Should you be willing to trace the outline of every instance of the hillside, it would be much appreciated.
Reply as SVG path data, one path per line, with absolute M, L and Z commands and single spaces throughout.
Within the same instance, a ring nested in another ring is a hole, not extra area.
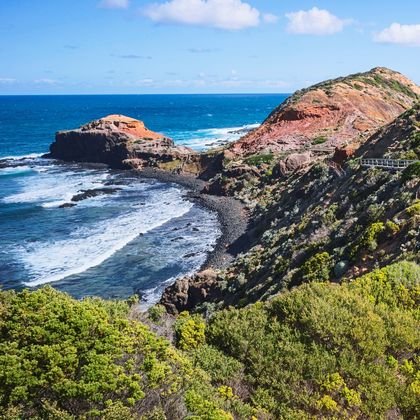
M 333 148 L 351 144 L 354 148 L 359 145 L 380 127 L 390 122 L 405 110 L 413 105 L 420 96 L 420 88 L 400 73 L 384 68 L 375 68 L 370 71 L 323 82 L 297 92 L 272 112 L 261 126 L 230 146 L 229 150 L 235 154 L 245 156 L 265 152 L 277 153 L 316 146 L 326 148 Z
M 361 167 L 360 160 L 361 156 L 389 157 L 415 160 L 419 158 L 420 118 L 420 108 L 418 104 L 374 135 L 356 152 L 354 157 L 340 167 L 328 157 L 311 163 L 290 173 L 282 174 L 279 168 L 289 158 L 276 158 L 265 164 L 251 177 L 237 178 L 235 194 L 249 203 L 251 209 L 251 221 L 248 233 L 248 241 L 253 245 L 249 251 L 238 256 L 229 268 L 218 273 L 218 281 L 198 275 L 188 280 L 189 288 L 183 279 L 167 289 L 162 301 L 171 311 L 191 308 L 190 296 L 196 306 L 200 299 L 197 288 L 208 290 L 201 298 L 204 307 L 241 306 L 260 300 L 265 300 L 295 285 L 316 280 L 330 280 L 338 283 L 344 278 L 353 278 L 375 268 L 404 258 L 418 261 L 420 248 L 419 227 L 419 175 L 418 162 L 404 171 L 391 171 L 383 169 Z M 181 290 L 184 295 L 182 304 L 177 298 Z

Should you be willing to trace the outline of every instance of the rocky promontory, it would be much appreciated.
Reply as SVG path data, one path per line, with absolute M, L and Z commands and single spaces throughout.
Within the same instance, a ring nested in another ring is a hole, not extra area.
M 144 122 L 122 115 L 110 115 L 86 124 L 77 129 L 57 132 L 55 142 L 50 145 L 50 157 L 68 161 L 104 163 L 116 168 L 140 168 L 144 166 L 161 166 L 163 169 L 187 165 L 193 161 L 196 154 L 192 149 L 182 146 L 176 146 L 173 140 L 161 134 L 152 131 L 145 127 Z
M 285 162 L 280 162 L 275 172 L 284 175 L 336 151 L 336 161 L 341 162 L 343 158 L 350 155 L 381 127 L 389 123 L 406 110 L 413 106 L 420 97 L 420 87 L 398 72 L 379 67 L 366 72 L 323 82 L 297 92 L 276 108 L 258 128 L 247 133 L 232 144 L 200 153 L 184 146 L 175 145 L 172 139 L 147 129 L 142 121 L 121 115 L 112 115 L 93 121 L 75 129 L 56 133 L 56 140 L 50 147 L 50 157 L 68 161 L 97 162 L 104 163 L 116 168 L 140 169 L 151 167 L 171 172 L 191 174 L 211 181 L 207 192 L 226 194 L 226 180 L 253 177 L 258 174 L 259 168 L 274 157 Z
M 419 97 L 420 89 L 417 85 L 401 74 L 387 68 L 379 67 L 366 72 L 326 81 L 296 92 L 268 116 L 261 126 L 230 146 L 229 151 L 236 155 L 245 156 L 263 152 L 280 153 L 304 148 L 313 149 L 326 149 L 361 144 L 380 127 L 389 123 L 408 108 L 412 107 Z

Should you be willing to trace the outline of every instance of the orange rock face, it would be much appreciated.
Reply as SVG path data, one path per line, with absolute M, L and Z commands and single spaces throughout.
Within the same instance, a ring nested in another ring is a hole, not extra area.
M 142 121 L 121 115 L 110 115 L 103 118 L 92 121 L 76 129 L 57 132 L 55 142 L 50 145 L 50 157 L 68 161 L 104 163 L 117 168 L 133 167 L 140 168 L 147 166 L 157 166 L 161 165 L 170 169 L 182 171 L 196 170 L 196 152 L 187 147 L 175 145 L 172 139 L 147 129 Z
M 244 156 L 261 152 L 280 152 L 308 148 L 333 150 L 350 144 L 360 144 L 380 127 L 390 122 L 420 99 L 420 88 L 401 74 L 385 68 L 376 68 L 366 73 L 362 73 L 321 83 L 307 89 L 297 92 L 271 113 L 261 126 L 230 146 L 230 151 L 235 154 Z
M 333 162 L 337 163 L 337 164 L 341 165 L 349 158 L 354 155 L 355 151 L 354 147 L 352 146 L 346 146 L 344 147 L 337 147 L 335 150 L 333 158 Z
M 163 135 L 152 131 L 147 128 L 142 121 L 138 120 L 122 115 L 113 114 L 91 122 L 81 127 L 82 131 L 95 130 L 110 130 L 114 132 L 121 132 L 129 134 L 139 138 L 160 139 L 164 137 Z

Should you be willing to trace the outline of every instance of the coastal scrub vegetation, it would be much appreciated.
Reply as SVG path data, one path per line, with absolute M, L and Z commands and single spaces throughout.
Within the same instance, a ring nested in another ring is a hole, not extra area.
M 317 145 L 325 143 L 327 141 L 327 137 L 325 136 L 319 136 L 315 138 L 312 141 L 312 145 Z
M 2 419 L 29 418 L 175 419 L 229 420 L 236 419 L 383 418 L 415 418 L 419 417 L 420 379 L 420 268 L 416 263 L 403 261 L 371 272 L 355 280 L 338 284 L 314 281 L 285 292 L 265 303 L 259 302 L 240 309 L 230 308 L 215 312 L 206 320 L 197 314 L 181 313 L 172 325 L 174 344 L 156 335 L 130 315 L 130 306 L 125 302 L 86 299 L 78 301 L 49 287 L 30 292 L 0 292 L 0 328 L 2 339 L 0 347 L 0 409 Z M 163 313 L 158 306 L 158 316 L 148 317 L 159 324 Z M 328 256 L 315 258 L 319 262 Z
M 145 419 L 182 418 L 206 412 L 215 419 L 232 419 L 231 415 L 223 410 L 224 398 L 210 384 L 208 375 L 202 370 L 193 367 L 192 363 L 164 339 L 157 336 L 140 322 L 128 319 L 129 306 L 126 302 L 95 299 L 76 300 L 49 287 L 32 292 L 25 290 L 21 292 L 7 291 L 0 292 L 0 419 L 38 418 L 65 419 L 84 418 L 121 419 L 140 418 Z
M 419 239 L 420 207 L 418 196 L 419 167 L 417 161 L 401 172 L 361 168 L 360 159 L 368 149 L 341 165 L 332 165 L 325 159 L 293 168 L 279 167 L 288 156 L 259 151 L 238 162 L 231 158 L 222 159 L 227 169 L 215 175 L 218 190 L 243 200 L 250 212 L 249 248 L 224 269 L 218 271 L 214 286 L 217 293 L 206 295 L 207 300 L 193 305 L 195 313 L 183 311 L 176 317 L 166 313 L 164 305 L 156 305 L 143 314 L 133 298 L 126 302 L 87 298 L 79 301 L 49 287 L 31 291 L 0 291 L 0 419 L 71 419 L 230 420 L 313 419 L 420 418 L 420 294 Z M 413 158 L 419 155 L 420 110 L 417 105 L 379 133 L 368 146 L 379 150 L 382 157 Z M 361 74 L 338 80 L 360 90 L 369 85 L 388 91 L 398 98 L 403 94 L 416 99 L 418 95 L 410 89 L 381 75 L 386 70 L 379 69 L 370 75 Z M 328 81 L 316 86 L 332 97 L 336 81 Z M 290 106 L 309 90 L 304 90 L 285 101 Z M 173 159 L 161 168 L 173 170 L 181 161 Z M 322 144 L 325 137 L 318 137 L 317 143 Z
M 259 166 L 263 164 L 268 164 L 274 159 L 274 155 L 272 153 L 269 153 L 265 154 L 259 154 L 251 156 L 245 159 L 245 163 L 252 166 Z
M 262 170 L 260 175 L 255 171 L 240 179 L 236 176 L 223 186 L 223 191 L 227 191 L 245 202 L 251 213 L 250 233 L 251 247 L 236 257 L 233 263 L 219 273 L 220 293 L 215 294 L 214 304 L 217 310 L 232 305 L 240 308 L 254 302 L 268 300 L 278 293 L 303 283 L 323 280 L 337 282 L 355 278 L 359 275 L 404 259 L 419 262 L 419 222 L 418 188 L 420 177 L 417 161 L 400 172 L 377 168 L 363 168 L 359 160 L 368 153 L 381 157 L 398 159 L 418 150 L 420 130 L 420 109 L 417 105 L 380 130 L 355 152 L 351 160 L 345 160 L 339 169 L 326 158 L 285 174 L 280 171 L 286 167 L 285 157 L 276 155 L 271 165 L 273 169 L 269 177 Z M 196 310 L 207 312 L 204 304 Z
M 250 392 L 249 398 L 256 407 L 276 418 L 384 418 L 393 413 L 399 418 L 417 418 L 420 414 L 418 401 L 420 397 L 420 360 L 419 356 L 420 340 L 419 324 L 420 282 L 420 268 L 416 263 L 402 262 L 375 271 L 352 282 L 341 285 L 315 282 L 303 285 L 291 291 L 283 293 L 269 302 L 256 304 L 240 309 L 227 309 L 216 313 L 209 321 L 206 332 L 207 343 L 242 364 L 244 382 Z

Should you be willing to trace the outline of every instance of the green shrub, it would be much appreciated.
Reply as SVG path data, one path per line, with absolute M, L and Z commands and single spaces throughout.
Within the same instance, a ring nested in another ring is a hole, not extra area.
M 190 418 L 200 420 L 198 419 L 221 420 L 233 420 L 233 416 L 221 409 L 213 402 L 209 401 L 201 395 L 194 391 L 188 391 L 186 394 L 186 404 L 188 409 L 192 412 L 196 413 L 198 415 Z
M 417 216 L 420 215 L 420 200 L 416 200 L 411 206 L 406 209 L 407 214 L 411 217 Z
M 384 303 L 390 307 L 395 308 L 403 308 L 407 310 L 414 310 L 419 308 L 420 300 L 420 268 L 416 263 L 403 261 L 373 271 L 357 279 L 349 285 L 351 290 L 355 290 L 365 296 L 375 304 Z
M 353 246 L 350 252 L 350 257 L 353 258 L 361 251 L 374 251 L 378 246 L 378 238 L 381 232 L 385 231 L 385 226 L 383 222 L 375 222 L 368 226 L 368 227 L 359 238 Z
M 403 182 L 405 182 L 412 179 L 420 177 L 420 161 L 411 164 L 406 168 L 405 169 L 402 174 L 402 178 Z
M 155 305 L 150 307 L 147 312 L 148 316 L 148 317 L 151 321 L 155 323 L 160 323 L 161 319 L 166 312 L 165 306 L 158 304 Z
M 388 220 L 385 225 L 385 228 L 387 233 L 389 237 L 393 237 L 398 234 L 399 230 L 400 232 L 400 227 L 395 223 L 389 220 Z
M 363 277 L 350 284 L 314 283 L 305 284 L 283 294 L 264 304 L 259 303 L 240 309 L 229 309 L 217 312 L 210 320 L 206 332 L 207 342 L 242 363 L 252 391 L 250 399 L 254 405 L 268 412 L 274 418 L 321 418 L 340 414 L 338 418 L 383 418 L 390 412 L 399 412 L 403 418 L 415 418 L 419 416 L 418 401 L 420 382 L 417 375 L 419 362 L 416 356 L 420 343 L 420 334 L 418 310 L 418 297 L 419 265 L 403 262 L 381 269 L 386 273 L 387 281 L 375 274 Z M 390 364 L 391 357 L 397 363 Z
M 321 252 L 323 253 L 318 253 L 311 257 L 303 264 L 302 268 L 302 272 L 303 276 L 306 281 L 325 281 L 329 280 L 332 266 L 332 259 L 330 255 L 326 252 Z
M 204 343 L 205 339 L 205 324 L 202 318 L 198 315 L 191 315 L 186 311 L 179 314 L 175 324 L 175 334 L 176 342 L 178 347 L 183 350 L 187 350 L 195 348 L 200 345 Z
M 214 347 L 204 344 L 189 351 L 188 355 L 195 365 L 200 368 L 209 373 L 212 381 L 217 384 L 224 383 L 237 379 L 240 377 L 243 370 L 243 365 L 237 360 L 224 354 L 224 353 Z
M 399 159 L 410 160 L 417 160 L 418 158 L 418 157 L 417 153 L 413 150 L 409 150 L 405 152 L 400 153 Z
M 324 395 L 319 401 L 318 399 L 316 406 L 318 410 L 322 411 L 333 412 L 338 411 L 338 405 L 336 401 L 330 396 L 328 395 Z
M 245 158 L 245 163 L 252 166 L 259 166 L 263 164 L 268 164 L 274 159 L 274 155 L 271 153 L 267 153 L 269 154 L 263 154 L 255 155 L 251 156 L 246 159 Z
M 311 141 L 312 145 L 317 145 L 322 144 L 326 142 L 328 140 L 326 136 L 319 136 L 315 138 Z
M 165 339 L 157 337 L 144 325 L 127 317 L 129 308 L 126 303 L 92 299 L 76 300 L 47 286 L 32 292 L 25 290 L 19 293 L 12 291 L 0 292 L 0 417 L 12 419 L 25 418 L 69 418 L 100 418 L 113 419 L 138 418 L 154 409 L 164 411 L 167 415 L 178 406 L 185 411 L 184 390 L 190 390 L 218 404 L 217 391 L 211 387 L 203 371 L 193 368 L 189 360 L 178 353 Z

